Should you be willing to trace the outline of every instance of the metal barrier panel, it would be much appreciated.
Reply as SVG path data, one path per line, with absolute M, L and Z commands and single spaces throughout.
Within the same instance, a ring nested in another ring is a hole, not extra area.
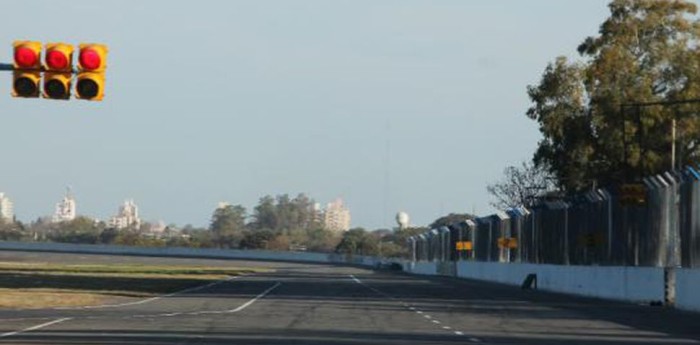
M 679 233 L 681 248 L 681 265 L 684 267 L 700 267 L 700 172 L 689 166 L 685 171 L 685 180 L 680 189 Z
M 519 262 L 540 264 L 679 267 L 700 267 L 700 170 L 688 167 L 685 171 L 669 172 L 644 179 L 645 193 L 643 203 L 639 203 L 627 195 L 603 189 L 594 190 L 565 200 L 540 200 L 530 208 L 517 208 L 431 230 L 408 241 L 411 255 L 418 261 L 448 261 L 471 260 L 487 262 Z M 627 193 L 628 189 L 619 188 L 622 193 Z
M 490 217 L 485 217 L 481 218 L 476 218 L 476 228 L 474 234 L 474 245 L 475 259 L 478 261 L 490 261 L 492 248 L 492 242 L 496 241 L 492 238 L 492 232 L 491 228 L 492 226 Z

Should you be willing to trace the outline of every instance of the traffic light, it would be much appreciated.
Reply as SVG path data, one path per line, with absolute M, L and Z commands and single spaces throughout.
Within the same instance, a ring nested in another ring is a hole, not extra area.
M 44 67 L 46 71 L 44 75 L 43 92 L 43 97 L 53 99 L 62 99 L 66 100 L 70 98 L 71 90 L 72 66 L 73 46 L 62 43 L 46 43 Z
M 78 59 L 78 72 L 76 84 L 76 98 L 94 101 L 98 101 L 102 100 L 104 94 L 105 72 L 106 66 L 107 46 L 100 44 L 81 44 Z
M 12 96 L 17 97 L 34 98 L 39 97 L 40 90 L 41 68 L 41 43 L 33 41 L 15 41 L 13 44 L 14 52 Z

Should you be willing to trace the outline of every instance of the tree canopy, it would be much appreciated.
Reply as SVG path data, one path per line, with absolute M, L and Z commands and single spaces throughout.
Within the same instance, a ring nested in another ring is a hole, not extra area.
M 614 0 L 609 5 L 610 15 L 600 27 L 598 36 L 586 38 L 577 49 L 583 60 L 574 62 L 560 56 L 546 67 L 539 84 L 527 88 L 532 104 L 526 115 L 537 122 L 543 137 L 534 156 L 534 163 L 548 168 L 564 191 L 575 192 L 600 184 L 609 184 L 657 173 L 670 168 L 671 125 L 674 119 L 678 122 L 679 133 L 675 142 L 679 149 L 676 161 L 682 164 L 693 162 L 699 156 L 697 141 L 700 136 L 700 117 L 686 115 L 697 114 L 700 104 L 644 107 L 624 106 L 631 103 L 700 99 L 700 21 L 694 16 L 698 8 L 690 1 L 652 0 Z

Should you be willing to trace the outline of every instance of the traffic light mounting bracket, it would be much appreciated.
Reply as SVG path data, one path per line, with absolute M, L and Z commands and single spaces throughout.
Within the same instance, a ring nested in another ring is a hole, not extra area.
M 0 71 L 15 71 L 13 64 L 1 63 L 0 64 Z M 44 72 L 48 72 L 48 71 L 43 65 L 41 68 L 37 69 L 30 70 L 24 69 L 21 71 L 27 71 Z M 70 72 L 66 71 L 65 73 L 77 74 L 78 73 L 77 69 L 73 68 Z

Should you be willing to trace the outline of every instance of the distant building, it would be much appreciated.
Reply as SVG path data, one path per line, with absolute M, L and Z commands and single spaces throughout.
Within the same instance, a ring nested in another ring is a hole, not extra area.
M 323 213 L 323 223 L 325 228 L 332 231 L 346 231 L 350 229 L 350 224 L 351 220 L 350 211 L 344 204 L 342 199 L 339 198 L 329 203 L 328 203 Z
M 3 220 L 7 222 L 10 222 L 14 220 L 14 211 L 12 202 L 4 193 L 0 193 L 0 220 Z
M 109 222 L 109 226 L 118 229 L 122 229 L 130 227 L 139 228 L 141 224 L 141 221 L 139 217 L 137 204 L 135 204 L 133 200 L 126 200 L 119 208 L 118 214 L 110 218 Z
M 66 194 L 62 200 L 56 204 L 55 212 L 52 218 L 52 222 L 56 223 L 75 220 L 76 216 L 76 202 L 71 192 L 70 188 L 68 188 Z
M 164 221 L 160 220 L 159 221 L 155 223 L 151 223 L 149 228 L 149 232 L 156 235 L 162 235 L 166 232 L 167 226 Z

